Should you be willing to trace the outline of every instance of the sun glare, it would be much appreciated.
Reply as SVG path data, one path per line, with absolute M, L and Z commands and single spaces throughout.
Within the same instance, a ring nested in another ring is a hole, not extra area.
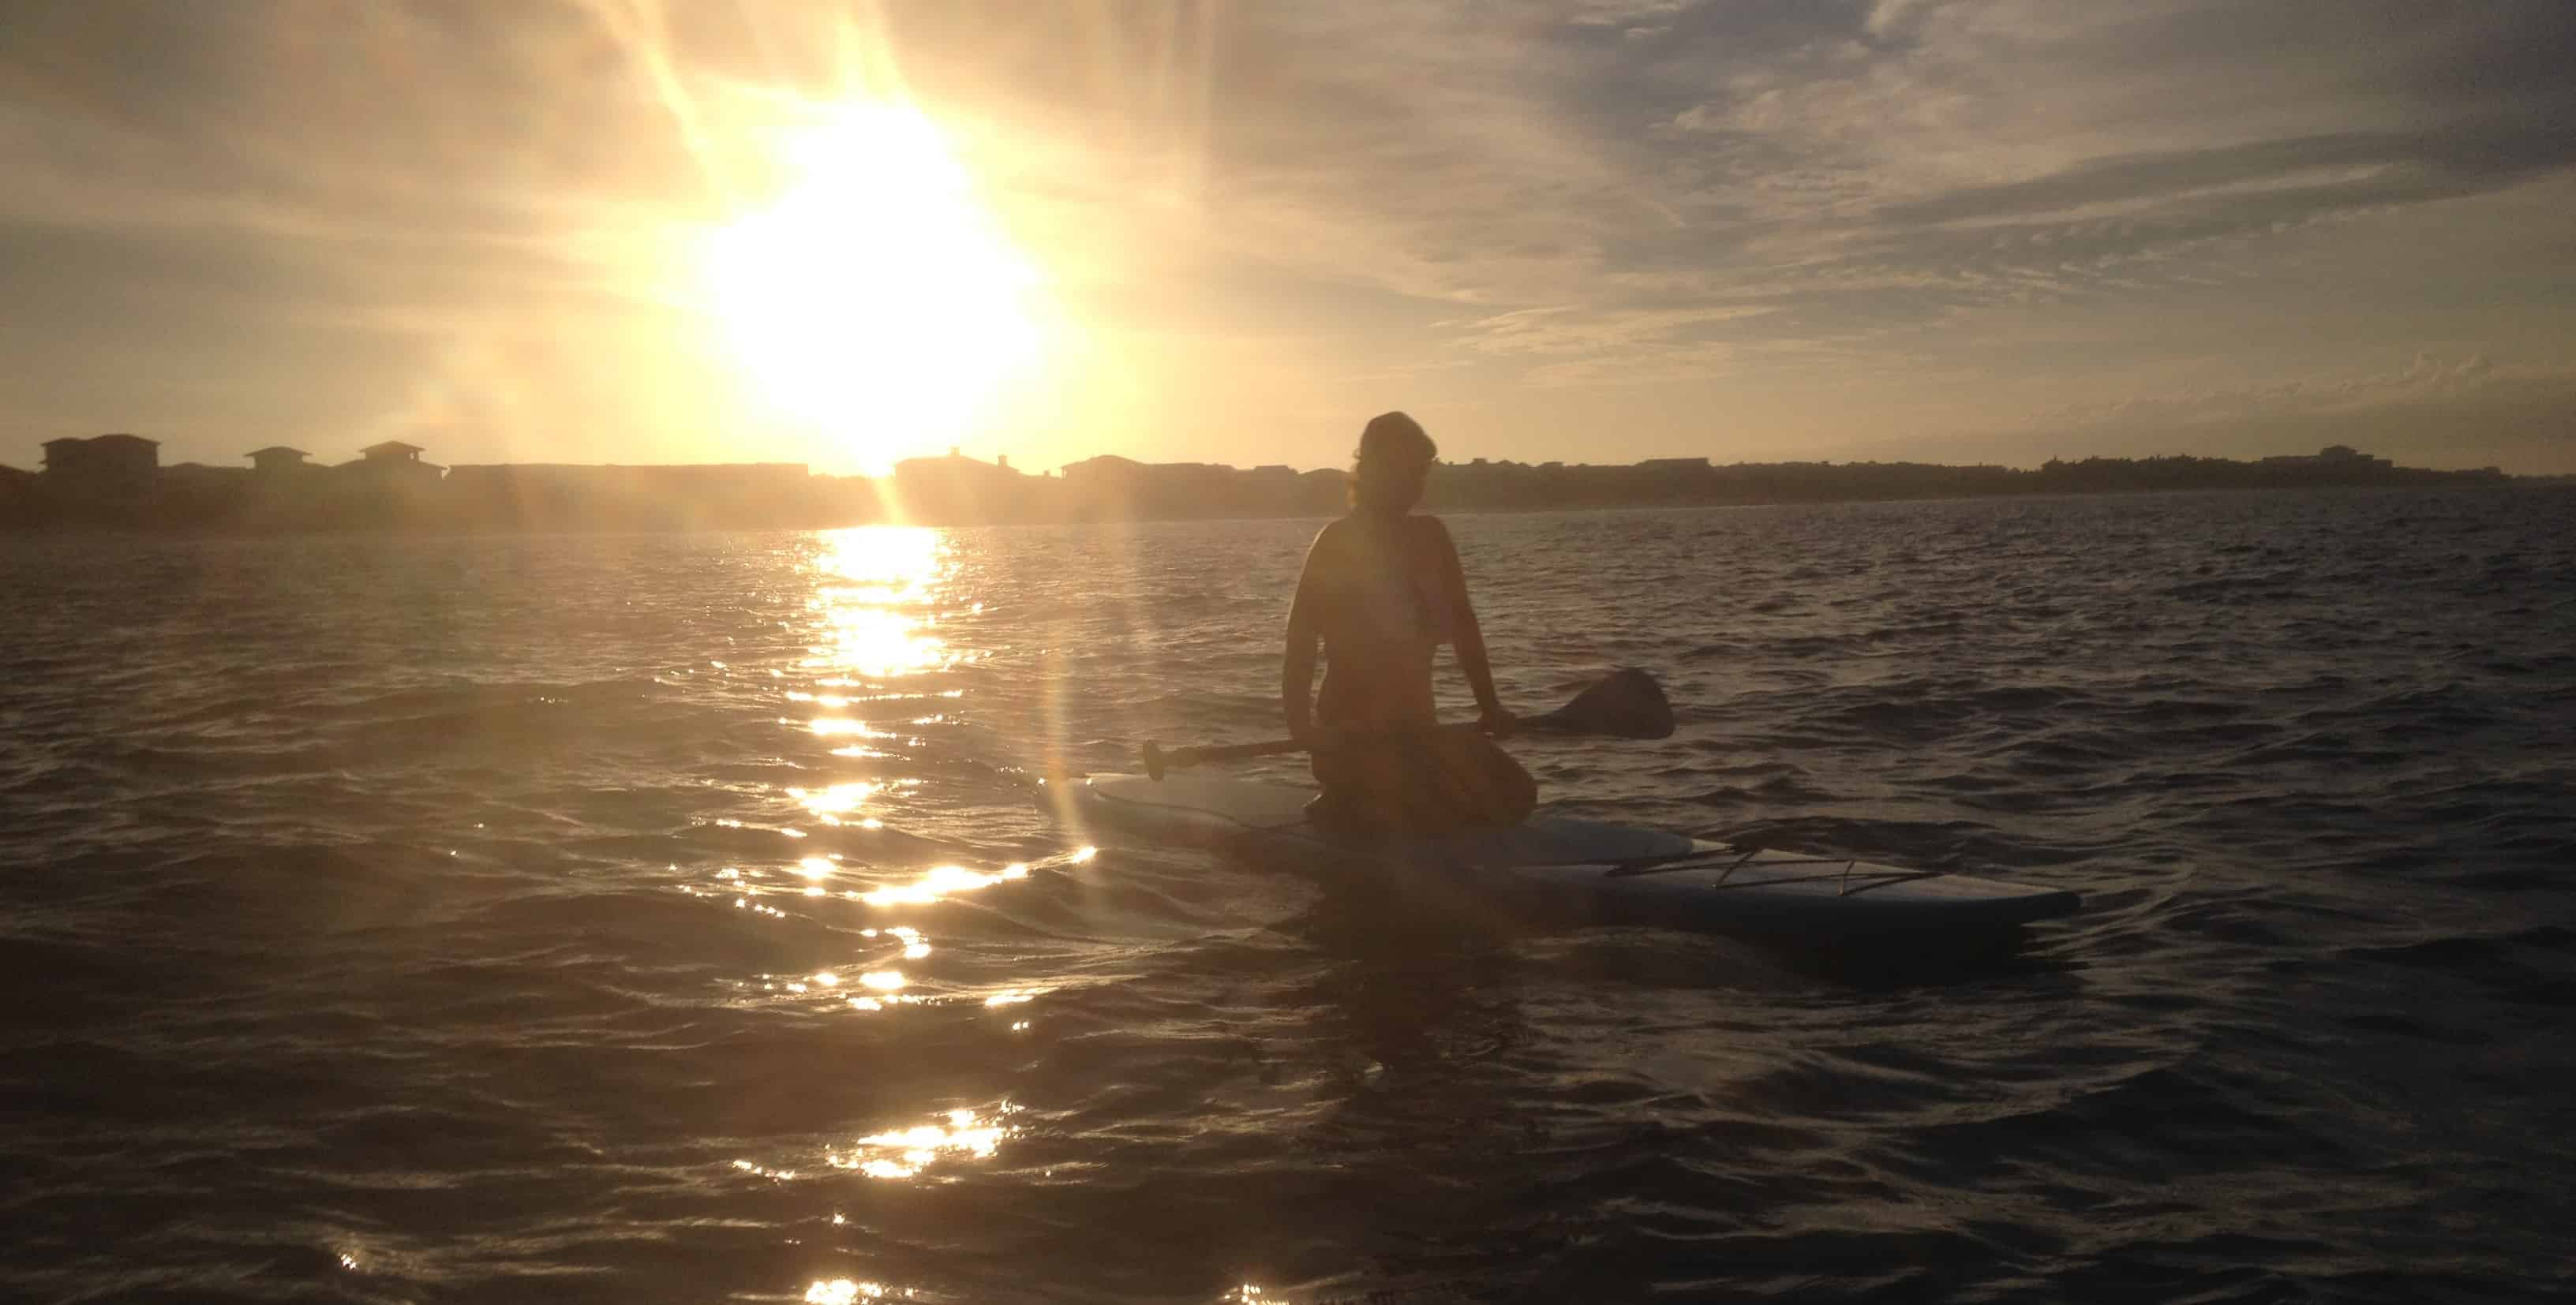
M 971 425 L 1005 382 L 1038 358 L 1040 333 L 1031 307 L 1039 276 L 978 195 L 972 177 L 933 123 L 906 105 L 845 106 L 782 147 L 789 184 L 773 205 L 716 229 L 705 244 L 703 268 L 719 323 L 739 364 L 765 400 L 832 437 L 858 461 L 876 463 L 941 446 Z

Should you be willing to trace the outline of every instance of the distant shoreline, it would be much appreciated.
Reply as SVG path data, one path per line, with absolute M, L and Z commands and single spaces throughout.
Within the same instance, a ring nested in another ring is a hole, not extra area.
M 824 529 L 892 522 L 940 526 L 1103 524 L 1160 521 L 1329 518 L 1345 510 L 1345 479 L 1341 471 L 1141 463 L 1105 456 L 1040 475 L 956 455 L 908 460 L 883 478 L 812 476 L 799 464 L 641 466 L 508 465 L 444 468 L 422 462 L 412 445 L 337 467 L 159 468 L 148 460 L 152 441 L 121 435 L 53 442 L 45 475 L 0 468 L 0 531 L 87 531 L 224 536 L 402 533 L 648 533 L 697 530 Z M 2050 462 L 2037 469 L 1907 463 L 1712 464 L 1705 459 L 1659 459 L 1625 466 L 1477 461 L 1436 465 L 1422 506 L 1432 513 L 1493 513 L 1992 499 L 2214 490 L 2537 488 L 2576 484 L 2576 477 L 2515 477 L 2497 470 L 2447 471 L 2400 467 L 2340 445 L 2315 454 L 2249 462 L 2183 456 Z M 120 461 L 83 469 L 84 445 L 98 445 Z
M 227 525 L 181 526 L 164 523 L 81 520 L 0 525 L 0 536 L 96 536 L 231 539 L 302 537 L 403 536 L 427 537 L 658 534 L 833 530 L 888 525 L 950 529 L 1047 528 L 1250 521 L 1324 521 L 1342 513 L 1325 511 L 1108 518 L 941 521 L 876 517 L 849 520 L 716 522 L 661 526 L 607 522 L 510 524 L 440 523 L 425 521 L 364 525 L 275 527 Z M 2417 492 L 2463 489 L 2523 492 L 2576 489 L 2576 477 L 2510 477 L 2504 480 L 2418 484 L 2336 484 L 2270 486 L 2150 487 L 1717 502 L 1598 503 L 1500 507 L 1425 504 L 1423 510 L 1445 516 L 1511 516 L 1620 511 L 1691 511 L 1720 509 L 2109 498 L 2165 494 L 2265 493 L 2290 494 L 2346 490 L 2395 490 Z

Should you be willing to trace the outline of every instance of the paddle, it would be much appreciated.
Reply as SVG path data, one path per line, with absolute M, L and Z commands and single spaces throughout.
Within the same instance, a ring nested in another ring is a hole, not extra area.
M 1517 721 L 1519 731 L 1648 739 L 1668 738 L 1674 731 L 1673 714 L 1657 682 L 1642 669 L 1622 668 L 1587 688 L 1563 706 L 1547 714 Z M 1307 745 L 1292 738 L 1223 746 L 1185 746 L 1167 752 L 1151 740 L 1142 745 L 1142 757 L 1148 776 L 1159 782 L 1167 771 L 1216 762 L 1307 750 Z M 1445 728 L 1475 728 L 1472 724 Z

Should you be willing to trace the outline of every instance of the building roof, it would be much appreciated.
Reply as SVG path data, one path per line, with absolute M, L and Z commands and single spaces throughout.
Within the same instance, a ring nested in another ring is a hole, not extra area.
M 284 446 L 270 446 L 241 455 L 253 459 L 282 454 L 298 457 L 307 457 L 311 455 L 305 451 Z
M 1066 464 L 1061 469 L 1067 473 L 1140 469 L 1147 465 L 1121 456 L 1104 454 Z
M 406 453 L 416 454 L 425 451 L 422 447 L 399 441 L 384 441 L 358 450 L 363 455 L 372 457 Z
M 77 437 L 66 437 L 45 441 L 41 447 L 49 449 L 69 445 L 93 444 L 108 441 L 114 441 L 158 447 L 158 441 L 125 433 L 110 433 L 87 438 Z

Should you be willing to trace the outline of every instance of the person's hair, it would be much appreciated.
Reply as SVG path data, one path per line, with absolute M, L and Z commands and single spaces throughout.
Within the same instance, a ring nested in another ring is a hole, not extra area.
M 1365 426 L 1354 454 L 1355 461 L 1399 457 L 1427 462 L 1437 457 L 1437 445 L 1418 422 L 1402 411 L 1391 411 L 1372 418 Z
M 1410 462 L 1429 463 L 1437 458 L 1437 445 L 1418 423 L 1403 411 L 1392 411 L 1375 416 L 1366 424 L 1354 453 L 1353 465 L 1346 478 L 1346 500 L 1353 508 L 1360 506 L 1361 466 L 1366 463 Z

